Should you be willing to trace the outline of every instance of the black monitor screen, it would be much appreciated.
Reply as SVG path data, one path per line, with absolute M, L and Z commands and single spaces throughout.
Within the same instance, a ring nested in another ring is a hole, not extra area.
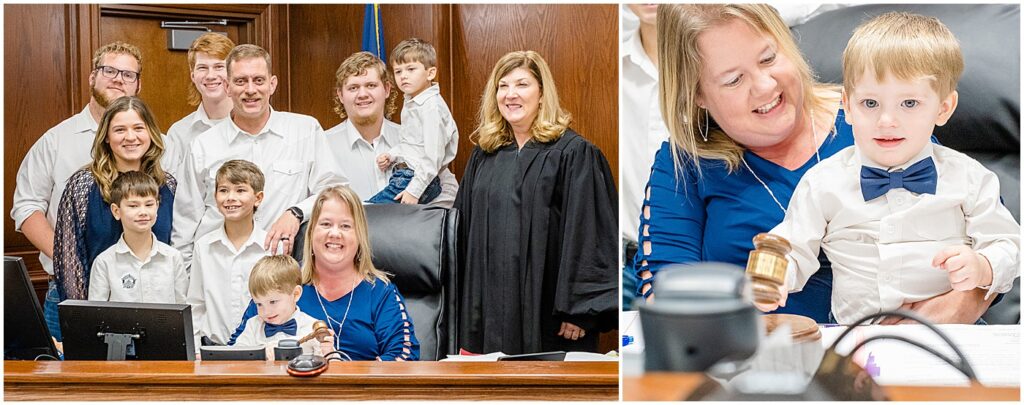
M 59 304 L 59 316 L 63 339 L 64 356 L 66 360 L 96 360 L 119 359 L 118 346 L 124 359 L 133 360 L 195 360 L 195 353 L 191 311 L 188 304 L 163 304 L 68 300 Z M 113 357 L 108 349 L 114 346 Z
M 57 356 L 57 351 L 51 338 L 43 316 L 42 308 L 32 287 L 26 267 L 21 257 L 10 257 L 4 256 L 5 267 L 4 290 L 4 359 L 31 360 L 48 357 L 41 355 Z

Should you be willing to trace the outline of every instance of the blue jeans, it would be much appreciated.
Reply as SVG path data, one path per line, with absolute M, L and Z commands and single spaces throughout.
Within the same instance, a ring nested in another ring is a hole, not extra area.
M 401 203 L 396 201 L 395 197 L 405 190 L 413 178 L 415 173 L 412 168 L 403 168 L 395 169 L 389 180 L 389 184 L 385 188 L 369 199 L 365 202 L 376 204 Z M 419 204 L 425 204 L 430 202 L 437 198 L 441 192 L 441 188 L 439 179 L 436 175 L 423 192 L 418 201 Z
M 51 279 L 48 283 L 48 288 L 44 302 L 44 318 L 51 335 L 54 338 L 58 341 L 62 341 L 62 336 L 59 322 L 58 311 L 58 305 L 60 302 L 59 296 L 55 282 Z

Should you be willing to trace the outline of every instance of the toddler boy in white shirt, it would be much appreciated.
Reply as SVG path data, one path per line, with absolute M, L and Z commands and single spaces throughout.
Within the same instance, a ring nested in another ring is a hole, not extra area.
M 454 195 L 457 190 L 457 184 L 447 167 L 456 156 L 458 140 L 458 131 L 450 110 L 439 92 L 439 84 L 432 82 L 437 72 L 437 59 L 435 49 L 428 43 L 415 37 L 402 41 L 391 53 L 394 75 L 399 88 L 405 95 L 401 118 L 400 143 L 392 152 L 379 155 L 377 159 L 378 168 L 383 172 L 394 165 L 394 170 L 387 187 L 366 201 L 375 204 L 387 203 L 422 204 L 430 203 L 442 193 L 441 176 L 450 178 L 443 182 L 456 190 L 446 190 L 447 194 Z
M 810 169 L 795 189 L 785 220 L 770 232 L 788 239 L 792 243 L 791 263 L 780 304 L 785 304 L 786 290 L 799 291 L 818 267 L 818 250 L 823 250 L 833 264 L 832 314 L 840 324 L 850 324 L 861 318 L 956 290 L 988 289 L 985 299 L 1009 291 L 1018 274 L 1019 226 L 1000 201 L 998 177 L 970 157 L 930 141 L 934 127 L 946 124 L 957 106 L 956 84 L 965 66 L 958 42 L 950 31 L 935 18 L 894 11 L 877 17 L 857 27 L 843 55 L 844 79 L 843 105 L 847 122 L 853 126 L 855 144 Z M 778 305 L 759 305 L 759 310 L 774 310 Z
M 302 293 L 300 267 L 294 259 L 286 255 L 265 256 L 254 265 L 248 284 L 249 290 L 257 308 L 258 315 L 245 321 L 242 331 L 234 343 L 237 346 L 255 346 L 266 345 L 268 359 L 273 358 L 274 352 L 277 342 L 283 339 L 299 339 L 311 333 L 313 323 L 317 320 L 297 309 L 297 303 Z M 332 350 L 333 333 L 321 343 L 316 339 L 311 339 L 302 344 L 303 354 L 319 354 L 328 353 Z
M 225 162 L 216 172 L 214 198 L 218 210 L 224 218 L 222 226 L 199 238 L 193 245 L 193 257 L 187 301 L 191 306 L 196 339 L 206 336 L 213 344 L 226 344 L 248 305 L 251 298 L 247 287 L 251 271 L 256 262 L 267 254 L 263 247 L 267 232 L 254 225 L 254 214 L 263 200 L 265 179 L 261 170 L 254 164 L 245 160 L 238 159 Z
M 156 220 L 159 203 L 159 186 L 151 176 L 138 171 L 122 172 L 112 183 L 110 193 L 112 215 L 122 223 L 123 232 L 118 242 L 101 253 L 94 261 L 90 276 L 88 294 L 88 300 L 148 303 L 184 303 L 188 279 L 182 255 L 174 248 L 158 240 L 152 232 Z

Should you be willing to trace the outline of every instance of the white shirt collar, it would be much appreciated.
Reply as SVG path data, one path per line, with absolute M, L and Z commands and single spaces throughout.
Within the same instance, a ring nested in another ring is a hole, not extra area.
M 237 251 L 241 251 L 244 250 L 250 246 L 254 245 L 262 247 L 266 235 L 265 232 L 254 223 L 254 227 L 248 238 Z M 215 236 L 209 240 L 210 244 L 220 243 L 229 248 L 234 250 L 234 246 L 226 234 L 223 224 L 213 231 Z
M 642 43 L 639 28 L 628 36 L 623 46 L 623 59 L 628 60 L 637 66 L 653 80 L 657 80 L 658 74 L 657 69 L 644 50 Z
M 153 239 L 151 248 L 149 254 L 142 262 L 147 263 L 151 261 L 153 257 L 159 254 L 165 256 L 169 254 L 163 250 L 161 244 L 150 231 L 150 235 Z M 124 239 L 124 233 L 118 238 L 118 242 L 114 245 L 115 253 L 122 254 L 126 254 L 135 257 L 133 252 Z
M 267 122 L 258 134 L 250 134 L 242 129 L 231 119 L 226 120 L 230 123 L 233 130 L 228 140 L 231 144 L 241 136 L 253 136 L 260 137 L 264 134 L 272 134 L 277 136 L 283 138 L 286 128 L 280 113 L 271 108 L 270 112 L 270 116 Z
M 348 145 L 354 150 L 357 146 L 357 142 L 361 141 L 365 144 L 370 145 L 361 135 L 356 127 L 351 123 L 351 119 L 346 119 L 341 125 L 341 133 L 345 138 Z M 392 146 L 397 144 L 397 140 L 395 138 L 397 134 L 387 130 L 388 125 L 392 123 L 382 116 L 381 118 L 383 122 L 381 126 L 380 134 L 375 140 L 374 144 L 381 142 L 383 140 L 387 145 Z
M 432 83 L 429 87 L 421 92 L 421 93 L 414 97 L 409 97 L 408 94 L 404 95 L 404 104 L 408 105 L 410 102 L 415 103 L 419 105 L 423 105 L 429 98 L 440 94 L 439 89 L 439 83 Z
M 98 128 L 98 124 L 94 119 L 91 113 L 90 114 L 88 103 L 83 110 L 78 114 L 75 117 L 73 121 L 73 129 L 75 133 L 80 133 L 89 131 L 93 132 L 97 132 Z

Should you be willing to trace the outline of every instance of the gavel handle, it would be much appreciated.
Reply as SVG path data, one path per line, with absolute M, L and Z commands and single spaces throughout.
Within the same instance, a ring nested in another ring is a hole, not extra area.
M 317 329 L 313 331 L 309 334 L 305 336 L 298 340 L 298 344 L 302 344 L 316 337 L 319 340 L 320 335 L 326 335 L 327 333 L 326 327 L 321 329 Z

